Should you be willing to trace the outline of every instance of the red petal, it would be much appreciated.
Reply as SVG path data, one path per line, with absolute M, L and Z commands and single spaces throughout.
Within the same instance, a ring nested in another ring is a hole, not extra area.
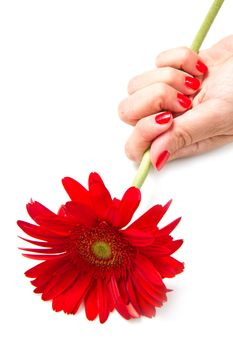
M 66 216 L 66 212 L 63 205 L 59 208 L 57 215 L 59 216 L 63 216 L 62 217 Z
M 130 221 L 132 217 L 139 205 L 141 200 L 141 193 L 139 189 L 135 187 L 131 187 L 124 194 L 119 206 L 114 222 L 112 222 L 113 226 L 119 227 L 123 227 L 127 225 Z
M 135 291 L 134 287 L 132 283 L 131 278 L 128 278 L 127 283 L 127 289 L 129 296 L 130 301 L 134 308 L 138 313 L 139 315 L 141 314 L 141 310 L 139 305 L 138 302 L 137 297 L 137 293 Z
M 61 274 L 62 274 L 71 268 L 70 262 L 66 262 L 66 260 L 64 259 L 62 259 L 62 264 L 58 265 L 56 269 L 52 269 L 42 272 L 35 280 L 31 281 L 31 284 L 34 286 L 38 287 L 36 291 L 36 293 L 43 293 L 48 285 L 50 285 L 50 289 L 54 284 L 54 278 L 59 278 Z M 53 281 L 51 286 L 51 281 Z
M 142 293 L 141 288 L 138 288 L 138 286 L 135 286 L 136 279 L 135 277 L 132 281 L 132 290 L 134 290 L 136 291 L 137 301 L 137 307 L 140 311 L 139 313 L 140 315 L 144 315 L 151 318 L 152 317 L 154 316 L 156 312 L 154 304 L 147 301 L 144 297 L 144 290 Z
M 35 280 L 30 283 L 34 286 L 36 286 L 35 290 L 34 288 L 34 293 L 39 294 L 43 293 L 44 290 L 49 283 L 51 279 L 52 278 L 48 275 L 47 275 L 42 278 L 39 277 Z
M 169 255 L 173 254 L 176 251 L 180 248 L 183 243 L 183 240 L 181 239 L 177 240 L 171 242 L 167 244 L 168 249 L 170 250 L 170 254 Z
M 127 228 L 130 229 L 137 229 L 143 231 L 149 231 L 155 228 L 157 219 L 157 217 L 160 217 L 163 207 L 160 205 L 156 205 L 151 208 L 145 213 L 135 221 Z
M 127 306 L 129 312 L 133 318 L 139 318 L 140 316 L 140 315 L 136 310 L 130 302 Z
M 18 249 L 34 253 L 38 253 L 42 254 L 42 253 L 46 254 L 50 254 L 63 253 L 64 251 L 64 249 L 63 248 L 59 248 L 55 247 L 56 248 L 47 248 L 43 249 L 39 248 L 20 248 Z
M 115 308 L 115 307 L 111 291 L 109 287 L 109 281 L 107 284 L 106 282 L 107 288 L 108 301 L 110 312 L 112 312 Z
M 31 202 L 27 204 L 26 208 L 27 208 L 28 213 L 35 222 L 37 222 L 37 218 L 41 216 L 45 216 L 52 217 L 57 215 L 51 211 L 40 203 L 36 201 L 31 201 Z
M 53 233 L 63 236 L 69 236 L 71 231 L 75 228 L 76 224 L 76 221 L 69 217 L 61 216 L 56 215 L 58 216 L 52 217 L 42 216 L 39 218 L 37 218 L 37 222 L 42 226 L 47 228 L 48 229 Z
M 59 267 L 54 271 L 52 275 L 60 275 L 70 270 L 73 270 L 74 269 L 74 265 L 70 262 L 70 258 L 69 256 L 66 260 L 64 259 L 63 258 L 64 262 L 63 265 Z M 79 271 L 78 268 L 75 270 Z
M 147 289 L 144 289 L 139 282 L 135 280 L 134 282 L 135 288 L 136 289 L 138 294 L 144 298 L 151 306 L 156 307 L 160 307 L 162 306 L 162 302 L 161 302 L 152 296 L 147 292 Z
M 92 321 L 96 318 L 98 314 L 97 295 L 97 290 L 96 281 L 93 281 L 93 283 L 89 291 L 86 296 L 85 301 L 85 308 L 86 316 L 88 320 Z
M 74 293 L 74 297 L 76 300 L 72 313 L 75 314 L 76 314 L 87 293 L 90 287 L 92 279 L 92 277 L 91 275 L 87 276 L 85 275 L 81 281 L 78 281 L 77 289 L 74 286 L 74 290 L 76 289 L 76 293 Z M 72 296 L 69 301 L 69 305 L 71 301 L 72 303 Z
M 126 305 L 129 303 L 129 297 L 128 292 L 126 286 L 126 281 L 122 278 L 121 277 L 118 281 L 118 286 L 121 297 L 123 301 Z
M 162 286 L 153 285 L 148 281 L 145 280 L 141 274 L 137 273 L 137 271 L 135 271 L 133 280 L 136 290 L 141 293 L 142 296 L 143 294 L 144 299 L 148 301 L 151 305 L 158 307 L 161 307 L 164 301 L 166 301 L 166 293 L 167 289 Z
M 184 264 L 178 261 L 172 257 L 168 256 L 157 259 L 155 259 L 154 262 L 155 265 L 162 277 L 163 278 L 169 278 L 173 277 L 177 274 L 181 273 L 184 269 Z
M 144 299 L 142 295 L 138 295 L 139 302 L 142 315 L 143 315 L 150 318 L 154 317 L 156 313 L 156 310 L 154 306 L 149 303 Z
M 59 232 L 55 233 L 50 231 L 45 228 L 38 226 L 22 221 L 17 221 L 18 226 L 27 234 L 32 237 L 38 239 L 45 241 L 48 241 L 52 243 L 54 242 L 58 242 L 61 243 L 61 239 L 67 234 L 64 234 Z
M 107 295 L 108 297 L 107 290 L 106 281 L 101 279 L 98 279 L 97 284 L 97 300 L 98 304 L 99 316 L 100 323 L 104 323 L 108 318 L 110 311 L 108 303 L 108 300 Z
M 94 208 L 97 215 L 100 219 L 105 220 L 106 218 L 106 213 L 112 203 L 112 199 L 110 194 L 106 187 L 105 186 L 103 181 L 100 176 L 96 173 L 91 173 L 89 177 L 89 191 L 92 203 L 93 208 Z
M 52 276 L 46 285 L 46 287 L 45 285 L 42 291 L 41 288 L 37 287 L 36 289 L 38 292 L 38 289 L 40 293 L 43 293 L 41 297 L 43 301 L 44 300 L 48 300 L 43 297 L 44 293 L 51 289 L 55 286 L 59 279 L 59 276 Z
M 67 202 L 65 206 L 68 214 L 76 221 L 76 224 L 78 224 L 90 227 L 94 225 L 96 222 L 96 216 L 93 210 L 89 207 L 77 202 Z
M 160 229 L 159 230 L 157 235 L 160 237 L 161 236 L 165 235 L 169 235 L 176 227 L 179 223 L 181 219 L 181 217 L 174 220 L 174 221 L 170 223 L 166 226 Z
M 118 214 L 118 211 L 120 204 L 121 201 L 119 199 L 115 198 L 113 198 L 112 203 L 108 210 L 106 214 L 106 221 L 111 224 L 116 221 L 116 218 Z
M 168 246 L 164 245 L 157 244 L 157 242 L 155 243 L 147 246 L 141 247 L 141 253 L 146 256 L 147 256 L 148 259 L 154 258 L 158 258 L 162 256 L 169 255 L 171 254 L 171 251 Z
M 126 229 L 121 231 L 122 235 L 126 237 L 127 239 L 133 246 L 140 247 L 151 245 L 155 240 L 155 238 L 153 234 L 149 231 L 140 231 L 136 229 L 130 229 L 126 228 Z
M 66 260 L 62 258 L 63 259 L 58 259 L 55 261 L 45 261 L 33 267 L 27 271 L 25 273 L 26 276 L 30 278 L 34 278 L 40 275 L 41 274 L 45 273 L 49 275 L 53 272 L 58 268 L 64 264 L 65 264 Z
M 92 275 L 82 275 L 82 276 L 78 278 L 74 284 L 67 290 L 58 296 L 53 299 L 53 307 L 54 311 L 59 311 L 63 310 L 65 313 L 70 314 L 75 314 L 78 310 L 85 296 L 88 291 L 92 279 Z
M 113 298 L 114 304 L 116 309 L 125 319 L 129 319 L 133 317 L 130 313 L 127 307 L 123 301 L 120 295 L 117 283 L 114 274 L 111 278 L 109 286 L 110 288 L 111 294 Z
M 165 207 L 163 207 L 165 212 L 168 210 L 172 202 L 172 199 L 171 199 L 163 206 Z
M 63 178 L 62 182 L 65 189 L 72 201 L 77 201 L 89 206 L 91 202 L 90 203 L 90 198 L 88 190 L 75 180 L 69 177 L 64 177 L 66 178 Z
M 54 247 L 60 248 L 63 249 L 65 245 L 66 244 L 61 243 L 61 241 L 57 242 L 53 241 L 52 243 L 50 242 L 36 241 L 27 239 L 20 236 L 17 236 L 21 239 L 27 242 L 38 246 L 51 248 Z
M 151 208 L 128 227 L 128 229 L 137 229 L 143 231 L 150 231 L 154 229 L 164 215 L 168 209 L 171 203 L 171 201 L 169 201 L 164 207 L 160 205 L 156 205 Z
M 65 254 L 51 255 L 46 254 L 44 255 L 28 254 L 22 254 L 24 257 L 37 260 L 51 260 L 56 259 L 67 256 L 69 254 L 67 253 L 63 253 Z
M 46 287 L 42 295 L 42 299 L 46 301 L 54 298 L 61 294 L 63 292 L 72 285 L 77 278 L 79 274 L 79 270 L 74 269 L 71 264 L 64 273 L 59 275 L 55 275 L 51 280 L 49 284 Z
M 135 261 L 138 271 L 140 271 L 145 277 L 149 282 L 150 280 L 152 284 L 156 284 L 162 286 L 164 286 L 161 276 L 152 263 L 145 257 L 141 254 L 138 254 L 136 259 L 135 260 Z
M 155 283 L 151 283 L 153 282 L 139 271 L 136 270 L 135 273 L 135 279 L 139 282 L 140 279 L 140 283 L 143 288 L 148 290 L 148 293 L 154 297 L 156 299 L 162 302 L 167 300 L 166 294 L 168 291 L 168 290 L 164 284 L 163 285 L 159 285 Z

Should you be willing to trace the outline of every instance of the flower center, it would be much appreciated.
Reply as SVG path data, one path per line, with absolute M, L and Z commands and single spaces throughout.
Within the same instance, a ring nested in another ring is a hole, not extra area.
M 102 241 L 97 241 L 93 243 L 91 247 L 92 251 L 97 258 L 102 259 L 110 259 L 112 254 L 110 245 L 106 242 Z
M 85 269 L 92 269 L 95 273 L 96 276 L 103 276 L 106 272 L 117 271 L 123 276 L 124 272 L 129 269 L 132 254 L 134 254 L 135 250 L 124 237 L 122 233 L 117 228 L 112 226 L 106 222 L 102 221 L 97 224 L 96 226 L 89 228 L 82 226 L 77 226 L 73 236 L 69 243 L 69 247 L 68 248 L 72 262 L 80 268 L 80 266 Z

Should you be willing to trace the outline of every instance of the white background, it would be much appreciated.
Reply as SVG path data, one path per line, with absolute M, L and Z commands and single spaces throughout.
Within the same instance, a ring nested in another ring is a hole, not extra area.
M 86 185 L 89 172 L 96 171 L 102 175 L 112 194 L 119 197 L 130 184 L 135 174 L 135 166 L 124 156 L 124 143 L 132 128 L 118 120 L 117 109 L 119 101 L 126 96 L 126 86 L 130 77 L 153 67 L 156 54 L 167 48 L 183 45 L 189 45 L 211 1 L 163 0 L 120 0 L 116 1 L 104 0 L 67 1 L 53 0 L 2 0 L 0 7 L 0 78 L 1 92 L 0 96 L 1 122 L 0 126 L 1 160 L 1 215 L 0 288 L 1 348 L 5 350 L 14 348 L 27 350 L 56 349 L 180 349 L 233 349 L 232 324 L 233 302 L 232 293 L 233 239 L 232 208 L 233 146 L 229 145 L 217 151 L 188 160 L 176 161 L 170 164 L 160 173 L 152 172 L 142 189 L 143 199 L 141 207 L 136 216 L 155 203 L 164 203 L 173 197 L 173 204 L 164 221 L 168 222 L 181 215 L 184 219 L 174 233 L 175 237 L 184 238 L 186 242 L 175 256 L 186 263 L 185 273 L 165 282 L 175 291 L 169 294 L 168 303 L 158 312 L 156 318 L 129 322 L 114 313 L 104 325 L 86 320 L 82 310 L 76 317 L 53 312 L 50 303 L 42 302 L 24 275 L 24 271 L 35 263 L 22 257 L 16 247 L 24 245 L 16 236 L 21 233 L 15 223 L 17 219 L 29 220 L 24 206 L 31 198 L 40 201 L 53 210 L 57 210 L 59 205 L 68 199 L 59 181 L 65 176 L 72 176 Z M 226 1 L 203 46 L 208 47 L 223 37 L 232 33 L 233 2 Z

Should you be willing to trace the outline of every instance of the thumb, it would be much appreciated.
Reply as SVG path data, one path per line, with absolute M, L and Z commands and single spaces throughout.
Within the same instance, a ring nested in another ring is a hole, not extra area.
M 163 167 L 168 160 L 173 158 L 173 154 L 179 150 L 205 139 L 221 134 L 222 125 L 224 125 L 224 116 L 221 110 L 219 100 L 209 100 L 196 106 L 192 109 L 186 112 L 180 116 L 174 119 L 172 127 L 166 132 L 155 139 L 152 144 L 150 152 L 152 164 L 159 170 Z

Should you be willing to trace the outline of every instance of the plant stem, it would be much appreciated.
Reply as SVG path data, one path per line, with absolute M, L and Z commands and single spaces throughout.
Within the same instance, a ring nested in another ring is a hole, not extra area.
M 207 14 L 196 35 L 191 45 L 191 48 L 194 52 L 198 52 L 211 26 L 224 1 L 225 0 L 214 0 Z M 135 177 L 133 181 L 132 186 L 134 186 L 138 188 L 141 188 L 149 172 L 151 166 L 150 155 L 150 149 L 148 149 L 144 154 Z
M 195 37 L 191 45 L 191 49 L 195 52 L 198 52 L 210 28 L 214 20 L 222 5 L 224 1 L 225 0 L 214 0 L 208 12 Z
M 141 162 L 137 171 L 137 173 L 134 179 L 132 186 L 134 186 L 138 188 L 141 188 L 150 170 L 151 165 L 150 156 L 150 150 L 148 149 L 144 154 L 142 158 Z

